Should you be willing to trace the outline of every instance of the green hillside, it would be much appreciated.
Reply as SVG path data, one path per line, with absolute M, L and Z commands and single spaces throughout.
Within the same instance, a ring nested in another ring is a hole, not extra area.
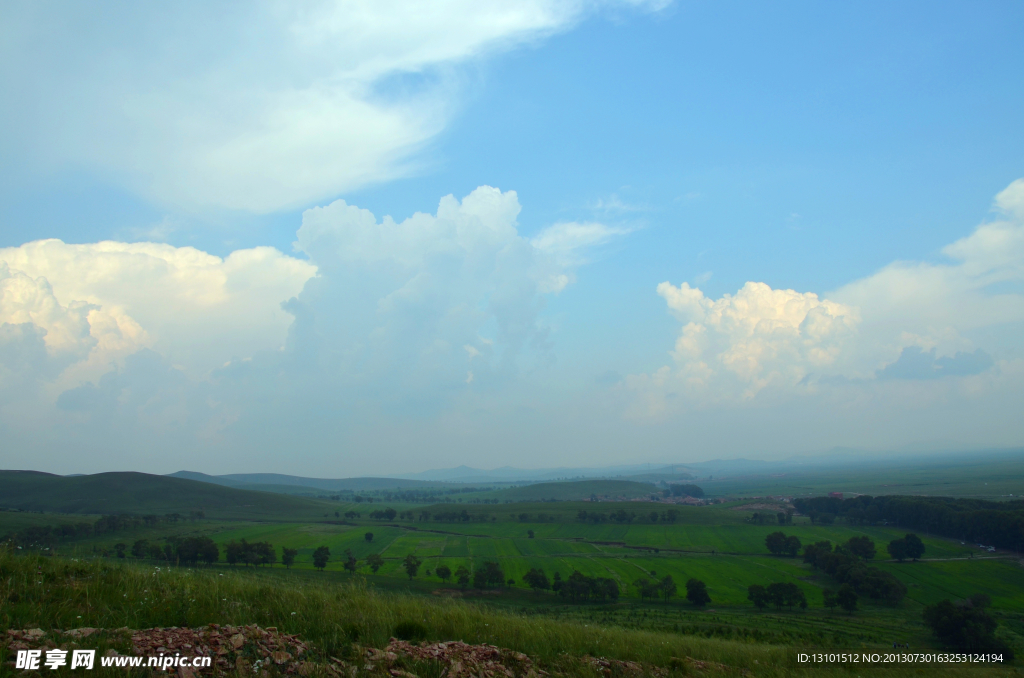
M 191 471 L 180 471 L 167 476 L 239 488 L 293 494 L 318 492 L 361 492 L 385 490 L 425 489 L 451 487 L 452 483 L 388 478 L 365 477 L 334 479 L 312 478 L 269 473 L 233 474 L 215 476 Z
M 157 514 L 176 513 L 187 514 L 191 511 L 203 511 L 207 518 L 279 520 L 316 520 L 336 510 L 336 503 L 299 497 L 238 489 L 185 479 L 131 472 L 107 473 L 70 477 L 30 471 L 0 471 L 0 508 L 75 514 Z
M 534 501 L 578 501 L 596 497 L 600 499 L 628 499 L 636 497 L 647 497 L 658 491 L 653 484 L 623 480 L 582 480 L 580 481 L 541 483 L 495 491 L 486 494 L 487 497 L 507 501 L 525 502 Z

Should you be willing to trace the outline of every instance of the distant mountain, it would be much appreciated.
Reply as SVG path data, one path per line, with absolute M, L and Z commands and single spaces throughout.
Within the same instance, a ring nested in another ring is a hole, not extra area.
M 359 478 L 331 479 L 311 478 L 269 473 L 210 475 L 189 471 L 179 471 L 167 477 L 182 478 L 237 488 L 281 492 L 283 486 L 302 487 L 326 492 L 419 489 L 445 486 L 445 483 L 399 478 L 379 478 L 373 477 Z
M 334 510 L 334 503 L 305 498 L 239 489 L 188 479 L 131 472 L 94 474 L 69 477 L 31 471 L 0 471 L 0 508 L 79 514 L 156 514 L 179 513 L 187 516 L 190 511 L 203 511 L 207 518 L 242 519 L 247 518 L 292 520 L 299 519 L 319 519 L 327 510 Z

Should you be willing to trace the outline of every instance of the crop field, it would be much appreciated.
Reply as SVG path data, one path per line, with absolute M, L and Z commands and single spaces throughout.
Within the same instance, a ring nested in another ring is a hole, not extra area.
M 973 544 L 916 531 L 926 550 L 919 562 L 890 561 L 886 545 L 912 531 L 878 520 L 874 526 L 840 517 L 830 524 L 812 523 L 807 516 L 795 514 L 790 525 L 760 524 L 753 518 L 755 511 L 772 519 L 791 506 L 766 498 L 700 506 L 638 501 L 533 501 L 517 503 L 459 497 L 442 504 L 429 505 L 376 500 L 348 503 L 263 494 L 249 518 L 236 518 L 237 501 L 249 501 L 229 488 L 216 488 L 228 497 L 212 515 L 168 515 L 82 536 L 25 547 L 49 555 L 164 568 L 177 563 L 154 558 L 188 537 L 210 538 L 219 549 L 219 562 L 194 568 L 266 579 L 275 586 L 348 584 L 434 599 L 467 599 L 475 604 L 567 623 L 623 628 L 643 632 L 692 635 L 731 642 L 812 647 L 881 647 L 898 640 L 922 647 L 939 647 L 922 621 L 923 606 L 987 594 L 1004 640 L 1024 651 L 1024 559 L 1006 548 L 990 554 Z M 825 607 L 824 592 L 838 589 L 836 580 L 797 557 L 770 554 L 765 538 L 776 530 L 799 539 L 804 546 L 824 540 L 836 545 L 867 536 L 877 549 L 868 565 L 889 573 L 906 586 L 906 594 L 897 605 L 861 596 L 853 613 Z M 564 581 L 574 573 L 618 584 L 618 600 L 597 599 L 574 603 L 550 590 L 533 591 L 527 584 L 527 573 L 535 568 Z M 0 536 L 41 527 L 97 522 L 96 514 L 0 511 Z M 792 584 L 804 595 L 808 607 L 758 610 L 747 598 L 750 585 Z M 276 561 L 256 567 L 227 564 L 227 544 L 242 541 L 272 544 Z M 499 565 L 503 581 L 484 590 L 438 575 L 438 569 L 478 571 L 489 561 Z M 641 599 L 637 580 L 661 580 L 670 575 L 677 589 L 669 599 Z M 711 602 L 701 608 L 686 601 L 686 582 L 692 578 L 704 583 Z M 328 547 L 331 557 L 322 571 L 314 567 L 313 554 L 319 547 Z M 143 558 L 133 557 L 132 546 L 143 539 L 150 545 Z M 411 555 L 421 562 L 411 578 L 403 563 Z M 285 548 L 298 552 L 288 569 L 280 561 Z M 342 567 L 350 555 L 356 559 L 355 574 Z M 381 555 L 381 566 L 373 572 L 367 558 Z
M 823 540 L 841 544 L 852 537 L 867 536 L 876 543 L 875 565 L 892 573 L 909 587 L 903 607 L 916 608 L 946 598 L 962 598 L 978 592 L 991 596 L 994 607 L 1008 611 L 1024 612 L 1024 569 L 1015 557 L 983 555 L 958 541 L 921 535 L 927 552 L 921 562 L 896 563 L 888 560 L 884 545 L 907 532 L 893 527 L 812 524 L 798 516 L 793 526 L 765 526 L 748 523 L 751 511 L 718 506 L 684 507 L 676 524 L 586 524 L 575 520 L 577 507 L 595 504 L 557 504 L 508 504 L 490 507 L 472 506 L 474 513 L 492 511 L 493 522 L 438 523 L 409 520 L 386 523 L 363 519 L 323 522 L 203 522 L 82 540 L 76 547 L 86 553 L 97 546 L 110 548 L 112 540 L 154 539 L 195 534 L 210 535 L 223 551 L 229 541 L 270 542 L 276 549 L 289 548 L 299 551 L 293 570 L 313 570 L 312 552 L 326 545 L 332 555 L 326 571 L 338 571 L 349 552 L 358 560 L 358 575 L 382 583 L 409 581 L 401 561 L 411 553 L 423 562 L 415 580 L 440 588 L 456 586 L 439 580 L 434 573 L 439 565 L 474 570 L 487 560 L 499 563 L 507 578 L 516 582 L 505 591 L 527 590 L 522 577 L 532 568 L 542 569 L 551 578 L 557 571 L 563 579 L 576 570 L 587 576 L 610 578 L 618 582 L 623 599 L 636 599 L 635 580 L 671 575 L 683 596 L 683 585 L 690 577 L 705 581 L 714 606 L 747 608 L 747 586 L 787 581 L 800 587 L 812 607 L 822 606 L 822 590 L 836 586 L 828 577 L 796 558 L 773 556 L 765 548 L 765 535 L 780 529 L 807 544 Z M 385 562 L 377 573 L 371 573 L 364 560 L 371 554 L 380 554 Z M 653 504 L 607 504 L 612 510 L 624 505 L 639 513 Z M 545 512 L 545 522 L 520 522 L 522 514 L 534 519 Z M 862 607 L 884 609 L 884 604 L 863 600 Z

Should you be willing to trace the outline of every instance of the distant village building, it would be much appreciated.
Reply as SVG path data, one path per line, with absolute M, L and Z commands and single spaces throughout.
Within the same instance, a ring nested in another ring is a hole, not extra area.
M 829 498 L 835 498 L 841 500 L 843 499 L 843 493 L 841 492 L 829 492 L 828 495 Z

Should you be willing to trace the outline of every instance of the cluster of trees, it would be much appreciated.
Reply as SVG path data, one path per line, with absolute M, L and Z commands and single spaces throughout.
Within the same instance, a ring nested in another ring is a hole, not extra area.
M 51 546 L 61 541 L 70 541 L 88 538 L 92 536 L 134 529 L 145 526 L 150 527 L 163 523 L 175 523 L 185 520 L 197 521 L 205 517 L 204 511 L 191 511 L 187 516 L 179 513 L 170 513 L 162 515 L 151 514 L 145 515 L 123 514 L 102 516 L 93 522 L 82 521 L 71 523 L 27 527 L 19 531 L 5 536 L 4 541 L 11 541 L 16 545 L 25 547 L 38 546 Z
M 642 600 L 649 598 L 654 599 L 661 598 L 666 601 L 677 593 L 677 587 L 671 575 L 667 575 L 659 580 L 642 577 L 634 581 L 633 585 L 636 589 Z M 656 576 L 654 572 L 651 576 Z
M 792 525 L 792 512 L 788 511 L 781 511 L 776 513 L 764 512 L 757 512 L 753 513 L 749 520 L 753 523 L 759 525 L 770 525 L 774 524 L 783 525 Z
M 619 509 L 619 510 L 607 513 L 595 511 L 580 510 L 575 518 L 579 522 L 600 523 L 613 522 L 623 524 L 627 524 L 638 521 L 675 523 L 679 517 L 679 511 L 675 509 L 669 509 L 661 512 L 653 511 L 649 513 L 639 514 Z
M 377 520 L 394 520 L 398 513 L 395 509 L 389 507 L 389 508 L 382 510 L 378 510 L 372 511 L 369 515 L 370 518 Z
M 273 545 L 268 542 L 251 542 L 244 539 L 240 541 L 229 541 L 225 546 L 225 560 L 232 565 L 240 563 L 246 566 L 251 566 L 271 565 L 277 561 L 277 554 Z
M 200 562 L 211 564 L 218 561 L 220 556 L 220 550 L 211 538 L 206 536 L 198 537 L 170 537 L 164 545 L 157 544 L 146 539 L 140 539 L 134 542 L 130 550 L 130 555 L 135 558 L 142 559 L 147 558 L 157 560 L 163 560 L 190 565 L 194 565 Z M 121 558 L 126 557 L 126 544 L 119 543 L 114 546 L 117 557 Z
M 765 542 L 767 548 L 773 555 L 787 555 L 794 558 L 799 552 L 802 545 L 800 540 L 795 536 L 786 536 L 781 530 L 767 535 Z
M 921 530 L 966 541 L 973 541 L 1013 550 L 1024 550 L 1024 501 L 995 502 L 976 499 L 900 496 L 896 495 L 873 497 L 867 495 L 843 500 L 829 497 L 819 497 L 793 500 L 797 509 L 819 522 L 824 515 L 839 516 L 853 524 L 869 524 L 886 523 L 909 529 Z
M 664 496 L 687 496 L 700 499 L 706 496 L 702 488 L 693 484 L 670 484 L 664 492 Z
M 841 584 L 848 584 L 856 593 L 875 599 L 882 599 L 894 605 L 900 602 L 907 592 L 906 586 L 892 575 L 877 568 L 868 566 L 864 561 L 873 558 L 875 554 L 875 544 L 867 537 L 855 537 L 833 549 L 830 541 L 821 541 L 807 546 L 804 550 L 804 561 L 825 572 Z
M 420 512 L 420 520 L 430 520 L 431 518 L 436 522 L 495 522 L 497 518 L 487 513 L 469 513 L 464 509 L 460 511 L 455 510 L 431 513 L 426 511 Z
M 617 582 L 609 578 L 587 576 L 575 569 L 564 581 L 559 573 L 555 573 L 552 588 L 558 595 L 573 602 L 583 602 L 591 600 L 603 601 L 608 600 L 613 602 L 618 600 L 620 593 Z
M 997 623 L 986 610 L 991 601 L 986 594 L 978 594 L 968 599 L 954 603 L 947 599 L 924 609 L 923 616 L 925 623 L 944 646 L 955 651 L 971 653 L 992 653 L 1003 654 L 1003 660 L 1008 662 L 1013 660 L 1014 654 L 1008 645 L 994 635 Z
M 523 513 L 515 514 L 511 513 L 509 515 L 510 519 L 519 521 L 520 522 L 555 522 L 559 516 L 555 514 L 540 513 L 532 515 L 527 513 Z
M 823 598 L 824 606 L 832 610 L 837 606 L 852 614 L 857 608 L 858 596 L 856 592 L 850 584 L 844 584 L 836 591 L 826 589 L 823 593 Z
M 775 606 L 779 611 L 784 607 L 798 606 L 802 609 L 807 609 L 807 602 L 805 594 L 795 583 L 771 583 L 767 587 L 760 585 L 752 585 L 748 587 L 748 599 L 760 610 L 770 605 Z

